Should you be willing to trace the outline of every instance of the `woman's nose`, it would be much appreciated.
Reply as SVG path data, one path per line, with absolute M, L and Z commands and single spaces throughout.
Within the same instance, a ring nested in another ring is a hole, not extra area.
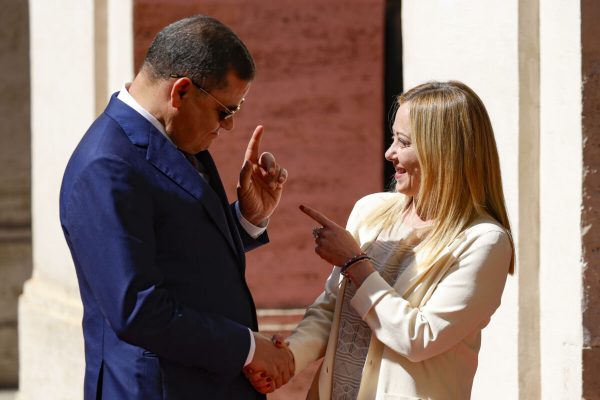
M 391 146 L 385 151 L 384 155 L 385 159 L 391 162 L 393 159 L 394 153 L 392 149 L 392 146 Z

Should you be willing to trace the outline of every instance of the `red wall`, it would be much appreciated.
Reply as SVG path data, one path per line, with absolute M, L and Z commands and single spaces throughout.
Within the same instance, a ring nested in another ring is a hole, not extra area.
M 259 308 L 305 308 L 321 291 L 331 268 L 314 254 L 311 230 L 314 224 L 297 209 L 299 204 L 314 206 L 339 223 L 344 224 L 355 201 L 366 194 L 382 190 L 383 131 L 383 66 L 384 0 L 280 0 L 276 1 L 256 0 L 136 0 L 134 12 L 135 60 L 138 68 L 155 33 L 165 25 L 180 18 L 198 13 L 214 16 L 232 28 L 247 45 L 256 60 L 257 75 L 242 110 L 235 118 L 235 129 L 221 136 L 211 147 L 230 199 L 235 198 L 235 187 L 246 144 L 255 126 L 260 123 L 266 127 L 262 150 L 273 152 L 280 163 L 289 170 L 289 178 L 281 203 L 269 226 L 271 244 L 248 254 L 247 278 Z M 295 386 L 304 387 L 307 377 Z M 291 398 L 296 396 L 279 394 L 279 398 Z
M 212 15 L 230 26 L 248 46 L 257 64 L 257 76 L 241 112 L 235 118 L 235 129 L 220 137 L 211 148 L 217 162 L 230 199 L 234 198 L 237 178 L 248 139 L 256 124 L 263 124 L 266 129 L 262 148 L 275 154 L 279 162 L 288 169 L 290 177 L 280 205 L 270 224 L 271 244 L 248 255 L 248 279 L 259 307 L 304 307 L 318 295 L 330 268 L 314 254 L 311 230 L 314 224 L 296 208 L 302 203 L 314 206 L 340 223 L 345 223 L 354 202 L 364 195 L 382 189 L 383 183 L 381 168 L 383 153 L 382 137 L 383 34 L 384 10 L 383 0 L 280 0 L 276 1 L 234 0 L 195 1 L 189 0 L 136 0 L 134 17 L 136 66 L 140 65 L 146 50 L 155 33 L 165 25 L 184 16 L 200 13 Z

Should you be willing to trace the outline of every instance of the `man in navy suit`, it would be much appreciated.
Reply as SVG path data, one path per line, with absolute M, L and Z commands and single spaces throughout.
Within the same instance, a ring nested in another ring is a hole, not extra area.
M 277 205 L 288 174 L 269 153 L 258 154 L 263 128 L 258 126 L 249 142 L 240 174 L 236 202 L 229 204 L 208 148 L 222 130 L 233 129 L 234 114 L 241 107 L 255 73 L 253 60 L 239 37 L 217 20 L 204 16 L 194 16 L 171 24 L 158 34 L 149 49 L 143 67 L 132 83 L 113 95 L 104 113 L 91 125 L 74 152 L 66 168 L 61 189 L 60 208 L 61 224 L 75 264 L 84 311 L 83 324 L 86 363 L 84 399 L 262 399 L 245 378 L 243 370 L 263 371 L 277 388 L 293 375 L 293 361 L 288 350 L 275 348 L 269 339 L 257 333 L 256 309 L 245 280 L 245 252 L 268 242 L 266 224 Z

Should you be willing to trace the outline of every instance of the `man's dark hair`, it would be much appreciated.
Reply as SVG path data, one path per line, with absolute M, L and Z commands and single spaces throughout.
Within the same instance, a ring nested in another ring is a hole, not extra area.
M 246 81 L 253 80 L 255 73 L 255 66 L 252 58 L 247 48 L 232 30 L 219 21 L 211 17 L 203 15 L 196 15 L 175 22 L 162 29 L 155 37 L 147 53 L 143 66 L 157 79 L 167 79 L 171 76 L 188 77 L 196 84 L 207 90 L 223 87 L 227 84 L 226 77 L 229 71 L 233 70 L 239 79 Z

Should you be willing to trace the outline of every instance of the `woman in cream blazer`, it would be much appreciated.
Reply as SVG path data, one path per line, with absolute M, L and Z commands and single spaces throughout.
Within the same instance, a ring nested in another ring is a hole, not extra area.
M 400 95 L 393 127 L 393 143 L 386 153 L 386 159 L 393 163 L 395 170 L 395 193 L 377 193 L 357 201 L 345 230 L 312 208 L 301 206 L 302 210 L 321 225 L 314 229 L 316 253 L 335 266 L 322 293 L 308 309 L 303 319 L 286 342 L 295 359 L 296 371 L 300 371 L 313 361 L 325 357 L 308 395 L 312 399 L 469 399 L 476 367 L 482 331 L 499 305 L 508 273 L 512 273 L 514 250 L 504 203 L 497 150 L 489 118 L 481 101 L 471 89 L 459 82 L 429 82 Z M 273 389 L 265 380 L 256 379 L 252 382 L 263 392 Z M 361 350 L 361 339 L 366 346 Z
M 393 285 L 389 285 L 378 273 L 372 273 L 363 281 L 350 302 L 352 306 L 373 331 L 361 378 L 357 399 L 469 399 L 476 366 L 482 331 L 499 305 L 512 255 L 512 246 L 510 238 L 502 226 L 489 217 L 475 220 L 446 251 L 443 264 L 435 274 L 419 271 L 418 264 L 413 261 Z M 308 309 L 303 320 L 287 340 L 295 359 L 296 371 L 300 371 L 314 360 L 325 357 L 317 379 L 318 393 L 313 385 L 311 399 L 331 399 L 332 374 L 339 326 L 341 299 L 349 279 L 343 279 L 339 267 L 334 267 L 324 291 Z M 363 217 L 389 199 L 401 195 L 380 193 L 365 197 L 357 203 L 346 226 L 363 249 L 375 240 L 378 231 L 360 225 Z

